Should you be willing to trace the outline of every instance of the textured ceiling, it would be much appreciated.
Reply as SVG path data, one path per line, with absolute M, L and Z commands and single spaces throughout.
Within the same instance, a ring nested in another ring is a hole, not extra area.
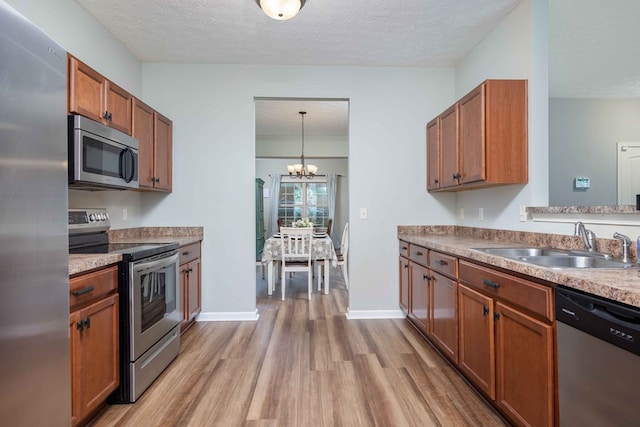
M 74 0 L 143 62 L 299 65 L 426 66 L 452 66 L 463 57 L 511 11 L 519 4 L 518 0 L 309 0 L 297 16 L 289 21 L 278 21 L 268 18 L 252 0 Z M 308 111 L 305 121 L 305 135 L 348 135 L 348 102 L 308 101 L 262 100 L 256 102 L 256 132 L 261 135 L 300 134 L 300 110 Z
M 309 65 L 447 66 L 451 66 L 468 52 L 522 0 L 309 0 L 297 16 L 287 21 L 278 21 L 268 18 L 252 0 L 75 0 L 81 6 L 143 62 Z
M 549 0 L 549 86 L 550 96 L 556 97 L 627 98 L 640 98 L 640 0 Z

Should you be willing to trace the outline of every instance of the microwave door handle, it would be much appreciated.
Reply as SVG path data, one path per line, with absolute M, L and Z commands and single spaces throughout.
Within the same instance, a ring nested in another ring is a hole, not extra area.
M 121 152 L 120 157 L 120 174 L 123 179 L 128 183 L 132 181 L 135 176 L 135 156 L 132 150 L 127 147 Z M 131 165 L 130 170 L 129 176 L 125 176 L 126 171 L 130 168 L 126 167 L 130 164 Z M 129 153 L 126 159 L 125 157 L 126 153 Z

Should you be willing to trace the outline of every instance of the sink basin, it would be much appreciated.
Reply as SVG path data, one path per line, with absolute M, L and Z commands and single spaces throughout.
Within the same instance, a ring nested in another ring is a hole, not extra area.
M 541 256 L 519 257 L 518 259 L 522 261 L 550 268 L 554 269 L 577 268 L 605 268 L 613 269 L 634 267 L 634 263 L 627 263 L 610 259 L 606 259 L 598 257 L 586 256 Z
M 533 247 L 500 247 L 498 248 L 475 248 L 475 249 L 494 255 L 511 258 L 549 256 L 567 256 L 569 255 L 568 251 L 564 251 L 557 249 Z
M 559 269 L 580 268 L 621 269 L 633 267 L 635 263 L 627 263 L 614 260 L 602 254 L 590 254 L 579 251 L 566 251 L 558 249 L 549 248 L 527 247 L 500 247 L 496 248 L 474 248 L 477 250 L 494 255 L 505 257 L 553 269 Z

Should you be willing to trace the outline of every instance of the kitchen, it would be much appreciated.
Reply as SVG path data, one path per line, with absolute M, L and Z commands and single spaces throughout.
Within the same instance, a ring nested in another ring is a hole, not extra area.
M 253 230 L 240 224 L 253 224 L 254 149 L 253 100 L 256 96 L 284 97 L 349 98 L 351 107 L 349 156 L 350 218 L 358 218 L 358 208 L 367 207 L 370 214 L 366 221 L 352 220 L 349 317 L 397 316 L 396 224 L 451 224 L 572 234 L 571 223 L 519 222 L 519 206 L 546 206 L 548 196 L 547 149 L 547 86 L 546 7 L 544 2 L 524 1 L 455 67 L 376 67 L 264 65 L 158 64 L 139 61 L 72 1 L 47 2 L 34 0 L 9 2 L 64 47 L 174 120 L 174 190 L 170 196 L 129 192 L 92 193 L 69 191 L 69 206 L 102 206 L 119 213 L 113 217 L 113 228 L 144 226 L 204 226 L 206 237 L 203 242 L 203 318 L 226 320 L 253 320 L 257 319 L 254 262 L 245 255 L 253 252 Z M 427 197 L 424 188 L 424 124 L 486 77 L 529 79 L 529 184 L 523 185 Z M 637 222 L 623 227 L 600 225 L 595 231 L 600 236 L 610 236 L 614 230 L 637 236 Z M 371 171 L 387 171 L 390 164 L 393 170 L 371 187 Z M 473 213 L 484 207 L 484 220 L 477 220 Z M 218 182 L 229 183 L 229 177 L 237 177 L 235 185 L 214 185 Z M 247 199 L 238 200 L 237 193 L 248 194 Z M 126 222 L 121 214 L 124 208 L 129 213 Z M 468 214 L 459 220 L 460 207 Z M 220 206 L 237 206 L 233 209 L 220 209 Z M 229 242 L 222 248 L 214 242 Z

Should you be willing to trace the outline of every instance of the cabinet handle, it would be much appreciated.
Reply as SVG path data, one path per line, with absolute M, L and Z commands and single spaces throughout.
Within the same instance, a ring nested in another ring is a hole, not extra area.
M 185 251 L 183 252 L 182 253 L 183 256 L 188 256 L 190 253 L 190 251 Z
M 193 268 L 189 268 L 187 271 L 187 273 L 189 273 L 193 272 Z
M 84 328 L 85 326 L 88 330 L 91 326 L 91 322 L 89 317 L 88 316 L 85 320 L 84 318 Z
M 498 320 L 500 318 L 500 314 L 497 312 L 495 312 L 493 318 L 494 316 L 494 320 Z
M 105 120 L 110 120 L 109 112 L 107 111 L 105 111 L 102 116 Z
M 408 264 L 406 262 L 404 265 L 404 268 L 408 268 Z
M 405 246 L 404 246 L 401 248 L 403 251 L 409 249 Z
M 91 322 L 89 317 L 82 319 L 76 323 L 76 328 L 81 331 L 82 331 L 86 328 L 87 329 L 89 329 L 91 325 Z
M 439 260 L 435 262 L 441 266 L 449 265 L 448 264 L 448 262 L 443 260 Z
M 155 176 L 152 180 L 153 182 L 158 183 L 160 182 L 160 179 L 156 177 Z
M 76 323 L 76 328 L 81 331 L 84 329 L 84 320 L 81 320 Z
M 460 180 L 461 178 L 461 174 L 459 173 L 455 173 L 457 174 L 453 174 L 453 179 L 456 180 Z
M 439 182 L 438 178 L 435 178 L 434 181 L 435 184 L 438 184 Z
M 425 255 L 421 252 L 419 251 L 415 253 L 417 254 L 415 255 L 420 256 L 421 256 Z
M 491 287 L 495 289 L 497 289 L 500 287 L 499 283 L 494 282 L 487 279 L 483 279 L 483 284 Z
M 426 274 L 423 274 L 423 279 L 429 281 L 433 279 L 433 276 L 430 276 Z
M 92 285 L 89 286 L 82 289 L 73 291 L 73 296 L 77 297 L 91 292 L 94 290 L 94 286 Z
M 485 305 L 483 305 L 483 316 L 487 316 L 489 312 L 489 307 Z

